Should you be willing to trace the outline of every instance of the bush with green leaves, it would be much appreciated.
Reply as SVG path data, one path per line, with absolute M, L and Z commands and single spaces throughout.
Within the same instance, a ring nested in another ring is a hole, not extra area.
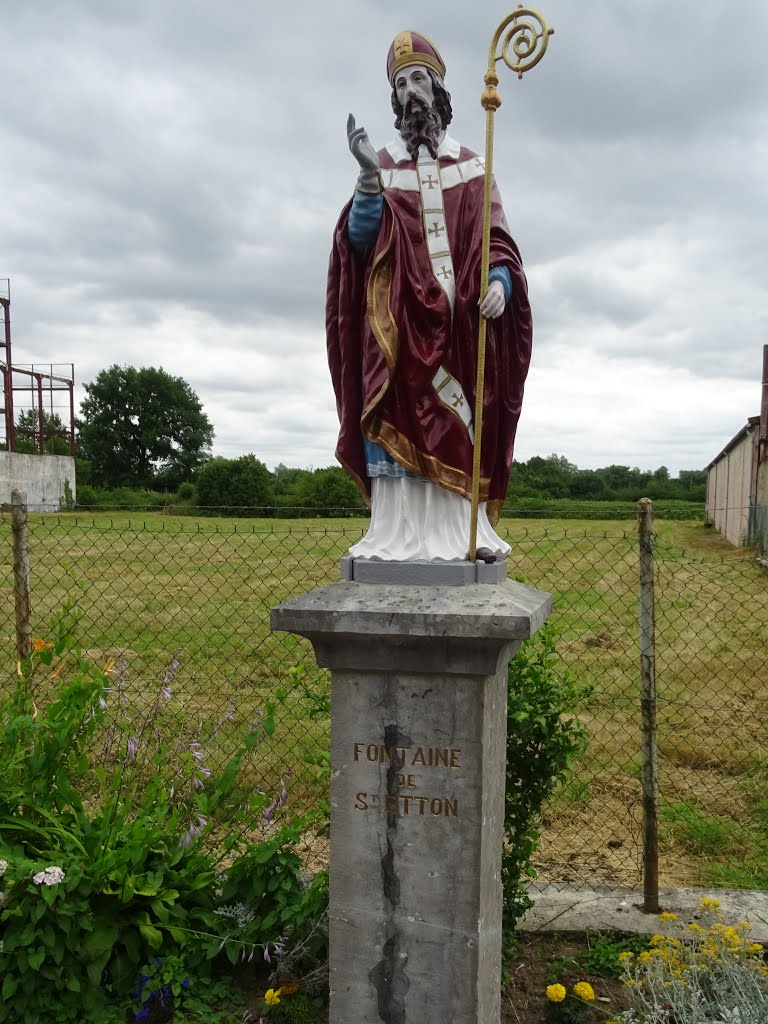
M 278 824 L 276 817 L 288 798 L 285 786 L 272 798 L 256 793 L 238 804 L 240 770 L 274 728 L 274 705 L 267 706 L 225 768 L 216 776 L 204 767 L 205 751 L 193 728 L 178 728 L 179 714 L 171 710 L 173 681 L 181 662 L 178 654 L 172 659 L 151 700 L 133 714 L 115 715 L 111 704 L 125 696 L 115 687 L 115 664 L 97 667 L 79 654 L 66 618 L 60 619 L 55 642 L 35 641 L 33 654 L 18 666 L 17 686 L 0 710 L 0 934 L 2 965 L 0 1021 L 35 1021 L 39 1024 L 123 1020 L 127 1007 L 142 1009 L 141 982 L 156 963 L 173 976 L 163 982 L 179 1002 L 201 1003 L 215 958 L 270 960 L 288 945 L 301 941 L 327 910 L 324 878 L 308 883 L 295 850 L 305 821 Z M 121 732 L 120 754 L 107 765 L 97 763 L 117 722 Z M 241 837 L 260 833 L 261 840 L 244 842 Z
M 502 878 L 504 889 L 504 926 L 510 931 L 531 903 L 524 884 L 536 876 L 532 861 L 539 839 L 538 821 L 543 803 L 566 777 L 576 757 L 587 745 L 586 730 L 575 716 L 575 712 L 588 695 L 588 691 L 578 687 L 572 675 L 564 666 L 555 649 L 555 634 L 550 624 L 545 624 L 535 637 L 523 643 L 520 651 L 510 663 L 508 672 L 507 743 L 505 805 L 505 840 L 502 856 Z

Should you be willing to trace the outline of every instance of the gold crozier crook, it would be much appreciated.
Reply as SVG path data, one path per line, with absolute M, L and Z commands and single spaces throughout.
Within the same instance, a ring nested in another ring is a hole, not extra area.
M 489 50 L 488 68 L 484 79 L 486 87 L 481 98 L 481 103 L 486 112 L 486 132 L 483 227 L 481 260 L 480 299 L 484 298 L 488 289 L 490 242 L 490 225 L 492 192 L 494 115 L 501 103 L 501 98 L 496 89 L 499 79 L 496 70 L 497 62 L 502 61 L 522 79 L 524 72 L 535 66 L 543 57 L 548 45 L 548 38 L 555 30 L 548 28 L 541 15 L 520 5 L 515 11 L 504 19 L 495 31 Z M 483 412 L 483 397 L 485 368 L 486 318 L 481 314 L 479 323 L 474 422 L 474 432 L 469 559 L 473 562 L 476 558 Z

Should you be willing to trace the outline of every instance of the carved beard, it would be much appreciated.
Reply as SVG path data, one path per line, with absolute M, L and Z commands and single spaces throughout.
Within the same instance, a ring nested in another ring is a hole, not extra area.
M 417 160 L 420 145 L 425 144 L 433 159 L 437 159 L 437 149 L 442 128 L 442 121 L 437 111 L 420 99 L 414 97 L 409 100 L 404 108 L 400 127 L 400 131 L 412 159 Z

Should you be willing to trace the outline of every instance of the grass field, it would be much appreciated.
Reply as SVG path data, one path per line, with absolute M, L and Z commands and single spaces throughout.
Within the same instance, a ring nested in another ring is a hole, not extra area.
M 75 599 L 82 647 L 97 661 L 113 656 L 125 663 L 118 681 L 133 704 L 155 693 L 172 655 L 181 649 L 181 668 L 174 684 L 181 716 L 206 738 L 221 724 L 208 752 L 209 764 L 220 763 L 293 666 L 304 664 L 307 682 L 323 691 L 326 677 L 315 668 L 310 646 L 298 637 L 269 633 L 269 609 L 289 597 L 338 578 L 338 559 L 366 528 L 366 520 L 243 520 L 106 513 L 29 517 L 34 636 L 45 636 L 50 618 L 69 599 Z M 663 823 L 662 882 L 768 887 L 768 748 L 762 712 L 768 701 L 768 576 L 743 552 L 729 547 L 701 523 L 657 522 L 657 660 L 659 744 Z M 631 523 L 561 520 L 502 520 L 501 531 L 513 543 L 509 574 L 555 595 L 554 624 L 563 661 L 589 694 L 580 713 L 591 741 L 569 782 L 547 809 L 539 860 L 540 875 L 548 881 L 636 884 L 640 876 L 641 847 L 640 824 L 636 534 Z M 328 722 L 319 703 L 295 693 L 280 710 L 276 737 L 261 747 L 250 769 L 252 785 L 269 791 L 288 770 L 293 800 L 311 802 L 324 787 L 323 773 L 309 762 L 328 749 Z M 9 615 L 0 621 L 0 646 L 10 679 L 14 664 L 10 520 L 0 519 L 0 586 Z

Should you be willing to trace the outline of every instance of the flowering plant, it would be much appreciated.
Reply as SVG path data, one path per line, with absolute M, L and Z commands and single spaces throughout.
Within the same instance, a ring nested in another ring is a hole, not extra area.
M 726 923 L 717 900 L 705 897 L 701 901 L 702 924 L 695 920 L 687 925 L 671 913 L 661 914 L 661 921 L 671 926 L 671 933 L 653 935 L 648 950 L 635 955 L 629 952 L 622 954 L 624 982 L 627 986 L 632 1006 L 620 1019 L 625 1024 L 764 1024 L 768 1019 L 768 976 L 763 947 L 749 938 L 752 927 L 746 920 L 730 926 Z
M 110 717 L 111 703 L 121 699 L 114 662 L 99 668 L 81 656 L 72 637 L 72 624 L 66 615 L 59 618 L 55 642 L 36 641 L 31 656 L 18 666 L 18 685 L 0 709 L 0 933 L 2 940 L 0 1022 L 26 1020 L 47 1024 L 101 1020 L 108 1010 L 128 1007 L 135 996 L 137 979 L 173 969 L 173 978 L 143 991 L 162 993 L 167 986 L 176 1000 L 193 1000 L 182 980 L 194 977 L 198 994 L 210 975 L 210 961 L 224 953 L 232 961 L 274 955 L 282 946 L 281 937 L 301 936 L 305 915 L 322 912 L 323 885 L 305 886 L 293 848 L 302 831 L 302 821 L 278 826 L 273 820 L 289 796 L 284 782 L 274 800 L 259 794 L 234 811 L 240 768 L 274 727 L 274 709 L 268 707 L 219 775 L 206 768 L 204 746 L 196 733 L 180 726 L 176 712 L 166 725 L 180 653 L 175 654 L 149 702 L 133 713 Z M 247 927 L 237 928 L 219 909 L 238 900 L 246 906 Z M 240 836 L 260 833 L 264 840 L 244 843 Z M 103 764 L 108 747 L 114 756 Z
M 589 1006 L 595 1001 L 595 993 L 590 983 L 583 981 L 579 981 L 573 987 L 570 993 L 562 983 L 555 983 L 547 986 L 546 993 L 548 1001 L 548 1018 L 560 1024 L 581 1024 L 587 1020 Z

